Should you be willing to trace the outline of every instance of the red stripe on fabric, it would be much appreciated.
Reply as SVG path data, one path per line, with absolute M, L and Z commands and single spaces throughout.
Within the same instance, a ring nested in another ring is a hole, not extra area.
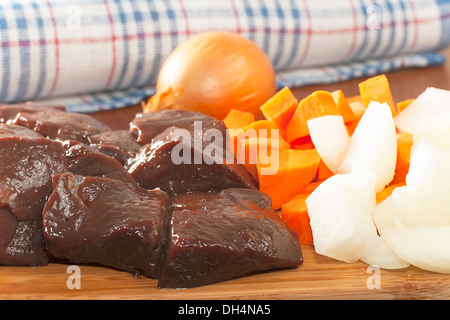
M 173 36 L 173 32 L 158 32 L 158 34 L 152 33 L 140 33 L 133 35 L 120 36 L 98 37 L 69 38 L 62 39 L 58 39 L 58 43 L 62 45 L 94 44 L 99 43 L 107 43 L 115 41 L 130 41 L 140 39 L 151 39 L 157 37 L 168 37 Z M 4 41 L 0 42 L 0 46 L 7 47 L 17 47 L 46 45 L 53 45 L 57 42 L 53 39 L 34 39 L 36 40 L 20 41 Z M 181 31 L 176 33 L 179 35 L 185 35 L 185 31 Z
M 357 11 L 356 6 L 354 2 L 354 0 L 349 0 L 350 6 L 352 11 L 353 27 L 353 34 L 352 41 L 350 45 L 349 49 L 344 58 L 346 60 L 350 59 L 354 53 L 356 48 L 357 36 L 357 35 L 359 31 L 357 17 Z
M 412 52 L 416 46 L 418 42 L 418 32 L 420 21 L 417 17 L 416 7 L 415 6 L 413 1 L 411 1 L 409 2 L 413 17 L 413 19 L 412 23 L 414 31 L 413 32 L 413 38 L 409 48 L 408 48 L 407 52 Z
M 84 94 L 79 94 L 78 96 L 83 103 L 90 106 L 94 106 L 94 105 L 89 99 L 88 100 Z
M 82 102 L 90 107 L 94 107 L 99 111 L 108 110 L 111 109 L 107 106 L 101 104 L 95 103 L 88 98 L 83 94 L 79 94 L 78 96 Z
M 187 11 L 184 5 L 183 0 L 179 0 L 179 2 L 182 12 L 185 22 L 185 33 L 187 37 L 189 37 L 191 33 L 190 30 L 188 18 Z
M 108 0 L 103 0 L 107 13 L 108 19 L 110 26 L 111 37 L 110 40 L 112 47 L 112 64 L 110 72 L 105 85 L 105 89 L 107 89 L 110 87 L 115 71 L 117 64 L 117 55 L 116 42 L 117 38 L 114 29 L 114 25 L 110 7 L 108 3 Z
M 152 39 L 156 37 L 169 37 L 173 36 L 173 32 L 167 31 L 169 32 L 158 32 L 158 34 L 152 33 L 141 33 L 122 36 L 115 35 L 114 37 L 95 37 L 52 39 L 31 39 L 27 41 L 6 41 L 0 42 L 0 47 L 40 46 L 44 44 L 53 45 L 58 43 L 60 45 L 86 44 L 105 43 L 116 41 L 130 41 L 140 39 Z M 345 33 L 352 33 L 356 31 L 364 31 L 368 29 L 366 25 L 355 28 L 347 28 L 324 30 L 309 30 L 309 34 L 320 35 L 329 35 Z M 424 19 L 415 19 L 414 22 L 418 24 L 431 23 L 441 19 L 444 20 L 450 19 L 450 13 L 439 17 L 436 17 Z M 275 33 L 296 34 L 308 31 L 303 29 L 284 29 L 270 28 L 271 32 Z M 263 33 L 268 31 L 264 28 L 245 28 L 240 27 L 240 33 L 247 33 L 252 32 L 259 33 Z M 179 35 L 186 35 L 185 31 L 180 30 L 176 32 Z M 394 26 L 394 23 L 382 24 L 386 27 Z M 196 34 L 203 31 L 190 31 L 191 34 Z M 395 24 L 402 23 L 397 21 Z
M 242 31 L 240 23 L 238 11 L 234 0 L 230 0 L 231 5 L 235 19 L 236 23 L 236 32 L 240 34 Z
M 53 8 L 49 0 L 46 0 L 46 4 L 49 10 L 49 11 L 51 18 L 52 25 L 54 30 L 54 35 L 53 33 L 54 38 L 55 52 L 55 73 L 52 85 L 48 94 L 48 97 L 51 97 L 55 91 L 58 84 L 60 71 L 60 46 L 59 48 L 60 43 L 57 29 L 55 16 L 53 10 Z M 27 44 L 28 46 L 32 43 L 28 42 Z M 40 44 L 41 42 L 42 41 L 37 42 Z
M 305 46 L 305 48 L 301 57 L 299 61 L 299 66 L 303 65 L 304 62 L 309 52 L 311 40 L 311 36 L 313 32 L 312 29 L 311 18 L 307 2 L 306 0 L 303 0 L 303 4 L 305 12 L 307 19 L 307 30 L 306 34 L 307 36 Z

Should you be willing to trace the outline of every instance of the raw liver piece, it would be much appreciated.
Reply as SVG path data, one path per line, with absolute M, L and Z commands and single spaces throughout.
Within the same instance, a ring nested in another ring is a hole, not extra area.
M 167 226 L 169 218 L 167 193 L 157 190 L 146 190 L 135 185 L 114 179 L 95 177 L 83 177 L 68 173 L 54 175 L 53 182 L 53 191 L 44 209 L 43 216 L 44 235 L 47 241 L 48 253 L 52 258 L 65 259 L 73 263 L 95 263 L 125 271 L 138 273 L 150 277 L 157 277 L 159 272 L 159 264 Z
M 168 128 L 173 126 L 190 131 L 193 135 L 195 128 L 202 128 L 197 132 L 200 137 L 209 129 L 215 129 L 220 131 L 225 139 L 226 133 L 226 127 L 223 121 L 217 120 L 202 113 L 184 110 L 161 110 L 159 111 L 144 113 L 138 113 L 130 124 L 130 132 L 135 138 L 137 142 L 143 145 L 151 143 L 153 138 L 154 138 Z
M 91 146 L 95 148 L 99 151 L 103 153 L 113 157 L 119 161 L 124 166 L 130 158 L 134 157 L 141 147 L 141 145 L 135 141 L 129 130 L 112 130 L 110 131 L 106 131 L 89 137 L 89 142 Z
M 49 264 L 45 246 L 45 240 L 43 235 L 42 224 L 42 220 L 31 220 L 19 222 L 15 216 L 6 208 L 0 208 L 0 265 L 31 266 L 41 266 Z
M 6 207 L 16 216 L 19 221 L 33 220 L 40 219 L 45 202 L 51 191 L 52 183 L 52 174 L 65 171 L 67 167 L 65 152 L 60 142 L 44 138 L 39 134 L 29 129 L 19 126 L 4 124 L 0 124 L 0 207 Z
M 89 146 L 73 141 L 66 140 L 63 145 L 66 149 L 66 156 L 68 164 L 68 168 L 67 170 L 77 175 L 102 177 L 115 179 L 134 184 L 136 183 L 132 176 L 127 171 L 119 161 L 112 157 L 98 151 Z
M 216 194 L 199 193 L 182 195 L 171 198 L 172 219 L 168 235 L 166 252 L 162 264 L 158 287 L 163 288 L 185 288 L 201 286 L 218 282 L 252 273 L 271 269 L 296 267 L 302 264 L 303 260 L 300 246 L 295 236 L 280 219 L 276 212 L 271 209 L 270 200 L 267 196 L 256 190 L 244 189 L 229 189 Z
M 56 106 L 48 105 L 40 105 L 30 102 L 22 104 L 0 104 L 0 123 L 6 123 L 16 118 L 17 114 L 24 112 L 32 113 L 46 111 L 66 111 L 66 108 L 64 106 L 54 105 Z
M 218 192 L 227 188 L 255 188 L 257 184 L 249 172 L 240 164 L 236 164 L 234 160 L 227 161 L 226 149 L 217 146 L 217 150 L 221 150 L 223 156 L 216 159 L 212 158 L 209 152 L 205 152 L 205 145 L 189 133 L 184 137 L 176 135 L 177 127 L 170 127 L 153 139 L 153 142 L 142 147 L 137 155 L 127 165 L 128 171 L 139 185 L 147 189 L 159 188 L 171 195 L 198 192 Z M 180 155 L 180 159 L 173 160 Z M 171 156 L 175 149 L 174 157 Z
M 89 136 L 110 130 L 108 126 L 90 115 L 67 112 L 55 111 L 54 112 L 50 111 L 51 112 L 19 113 L 15 119 L 10 122 L 13 124 L 20 125 L 31 129 L 50 139 L 57 139 L 62 141 L 67 140 L 73 140 L 85 143 L 89 143 Z
M 5 124 L 0 124 L 0 264 L 9 265 L 26 265 L 31 266 L 46 265 L 48 261 L 42 227 L 42 211 L 46 201 L 51 192 L 51 180 L 54 173 L 65 171 L 67 166 L 64 150 L 60 143 L 45 138 L 36 132 L 24 127 Z
M 39 139 L 44 137 L 40 134 L 28 128 L 16 125 L 2 123 L 1 125 L 0 123 L 0 138 L 7 138 L 14 137 L 25 138 L 30 139 L 37 138 Z

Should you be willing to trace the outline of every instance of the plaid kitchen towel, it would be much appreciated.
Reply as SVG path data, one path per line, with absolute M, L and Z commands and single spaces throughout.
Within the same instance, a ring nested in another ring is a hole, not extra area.
M 159 70 L 165 59 L 177 45 L 191 36 L 208 30 L 223 30 L 236 32 L 252 40 L 265 51 L 275 67 L 279 86 L 298 86 L 309 84 L 327 83 L 385 72 L 406 67 L 423 67 L 445 63 L 438 50 L 450 44 L 450 0 L 201 0 L 0 0 L 0 102 L 9 103 L 28 100 L 66 105 L 71 112 L 89 112 L 118 108 L 137 103 L 154 93 L 154 87 Z

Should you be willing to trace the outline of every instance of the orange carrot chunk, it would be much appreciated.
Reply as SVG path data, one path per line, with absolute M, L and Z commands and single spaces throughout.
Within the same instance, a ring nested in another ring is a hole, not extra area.
M 238 163 L 243 164 L 252 175 L 258 180 L 258 176 L 257 169 L 256 165 L 260 156 L 263 157 L 270 157 L 274 153 L 279 153 L 283 149 L 289 149 L 290 147 L 289 143 L 288 143 L 282 139 L 277 139 L 257 137 L 251 137 L 247 139 L 242 139 L 239 143 L 239 148 L 236 156 Z
M 413 138 L 411 134 L 405 133 L 397 133 L 397 160 L 396 164 L 395 173 L 391 184 L 397 184 L 402 183 L 406 181 L 406 176 L 409 170 L 411 149 L 413 144 Z
M 239 148 L 240 148 L 241 140 L 250 138 L 254 137 L 258 137 L 271 138 L 273 133 L 279 136 L 279 131 L 278 127 L 271 122 L 267 120 L 258 120 L 251 123 L 243 128 L 232 129 L 228 131 L 230 136 L 228 142 L 229 149 L 233 151 L 236 156 Z
M 345 125 L 350 136 L 353 135 L 354 132 L 359 122 L 359 120 L 356 120 L 352 121 Z
M 237 155 L 238 159 L 241 163 L 251 163 L 256 165 L 259 153 L 264 153 L 265 151 L 269 157 L 272 152 L 278 152 L 283 149 L 290 149 L 290 144 L 285 141 L 281 139 L 266 138 L 260 137 L 252 137 L 240 141 L 240 147 L 239 151 Z
M 361 95 L 356 95 L 358 96 L 354 96 L 347 98 L 347 102 L 349 103 L 350 108 L 351 108 L 355 118 L 352 122 L 357 121 L 361 118 L 364 113 L 366 109 L 366 108 L 362 100 Z
M 410 105 L 415 99 L 406 99 L 408 100 L 401 101 L 397 103 L 397 108 L 398 112 L 401 112 L 402 111 Z
M 272 122 L 282 131 L 282 135 L 284 136 L 284 132 L 298 105 L 298 101 L 297 99 L 288 87 L 285 87 L 279 91 L 270 99 L 266 103 L 261 106 L 261 110 L 266 119 Z
M 379 75 L 368 79 L 358 84 L 362 100 L 366 108 L 370 103 L 372 101 L 376 101 L 380 103 L 387 103 L 389 106 L 393 115 L 394 116 L 398 114 L 398 110 L 393 98 L 388 80 L 385 75 Z
M 321 182 L 312 182 L 306 186 L 303 190 L 288 202 L 281 207 L 281 217 L 288 227 L 295 233 L 300 244 L 304 245 L 313 246 L 313 237 L 312 230 L 310 224 L 310 220 L 307 207 L 306 200 L 311 193 L 319 186 Z
M 314 149 L 306 150 L 284 149 L 279 151 L 278 158 L 272 155 L 269 159 L 258 159 L 257 167 L 260 186 L 260 191 L 270 196 L 272 201 L 272 206 L 275 210 L 281 208 L 281 206 L 289 201 L 303 189 L 315 178 L 320 159 L 318 152 Z
M 314 144 L 309 136 L 307 138 L 299 139 L 296 140 L 290 143 L 292 149 L 303 150 L 309 149 L 313 149 L 315 148 Z
M 331 93 L 336 103 L 338 109 L 343 118 L 344 122 L 344 123 L 348 123 L 356 119 L 355 115 L 351 107 L 342 90 L 335 90 L 335 91 Z
M 276 125 L 272 122 L 268 120 L 258 120 L 253 122 L 244 128 L 244 131 L 251 129 L 255 130 L 257 136 L 265 135 L 263 134 L 267 133 L 267 137 L 270 137 L 270 135 L 272 131 L 270 130 L 279 130 L 278 126 Z
M 292 142 L 298 139 L 306 137 L 310 134 L 307 125 L 307 121 L 311 119 L 326 115 L 340 115 L 338 108 L 332 95 L 326 91 L 316 91 L 307 97 L 301 100 L 295 112 L 286 129 L 286 139 L 288 142 Z
M 235 109 L 231 109 L 227 115 L 224 119 L 225 126 L 229 129 L 235 129 L 244 128 L 250 125 L 251 123 L 255 121 L 255 115 L 252 113 Z
M 376 194 L 376 203 L 378 204 L 383 201 L 392 194 L 393 190 L 398 187 L 404 186 L 407 184 L 403 182 L 404 183 L 390 184 L 390 185 L 385 187 L 383 190 Z
M 317 174 L 317 181 L 323 181 L 334 175 L 334 174 L 323 161 L 324 160 L 321 160 L 318 167 Z

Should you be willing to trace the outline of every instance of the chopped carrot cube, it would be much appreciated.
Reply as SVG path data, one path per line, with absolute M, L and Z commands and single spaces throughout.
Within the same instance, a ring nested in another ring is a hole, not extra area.
M 366 108 L 370 103 L 372 101 L 376 101 L 380 103 L 387 103 L 389 106 L 394 117 L 398 112 L 397 107 L 394 101 L 391 91 L 389 83 L 387 78 L 384 74 L 382 75 L 376 76 L 368 79 L 360 83 L 359 87 L 362 100 Z
M 255 115 L 252 113 L 235 109 L 231 109 L 227 115 L 224 119 L 225 126 L 229 129 L 237 129 L 244 128 L 248 126 L 253 122 L 255 121 Z
M 408 99 L 397 103 L 397 107 L 399 113 L 400 112 L 407 108 L 415 99 Z
M 312 246 L 314 243 L 312 230 L 310 224 L 310 220 L 307 207 L 306 200 L 311 193 L 319 186 L 321 182 L 310 182 L 302 191 L 281 207 L 281 218 L 291 230 L 295 233 L 300 244 L 305 245 Z
M 339 111 L 342 116 L 344 120 L 344 123 L 348 123 L 356 119 L 355 115 L 351 107 L 342 90 L 335 90 L 335 91 L 331 93 L 335 101 Z
M 320 160 L 320 161 L 317 172 L 317 180 L 319 181 L 323 181 L 334 175 L 334 174 L 323 161 L 324 160 Z
M 261 106 L 261 110 L 266 119 L 274 123 L 281 131 L 283 137 L 287 126 L 295 111 L 298 105 L 298 101 L 294 95 L 288 87 L 285 87 L 278 92 L 270 99 L 266 103 Z
M 307 121 L 311 119 L 326 115 L 339 115 L 340 113 L 333 97 L 328 91 L 316 91 L 307 97 L 301 100 L 293 116 L 286 129 L 286 139 L 289 143 L 299 138 L 303 138 L 309 135 L 309 131 L 307 125 Z
M 274 156 L 265 163 L 259 161 L 257 165 L 260 188 L 260 191 L 270 196 L 272 200 L 272 206 L 275 210 L 281 208 L 281 206 L 289 201 L 304 188 L 315 178 L 320 159 L 318 152 L 315 149 L 305 150 L 285 149 L 287 150 L 280 150 L 277 160 Z
M 409 170 L 410 162 L 411 149 L 413 144 L 413 138 L 411 134 L 405 133 L 397 133 L 397 159 L 395 173 L 391 184 L 396 184 L 401 183 L 406 181 L 406 176 Z

